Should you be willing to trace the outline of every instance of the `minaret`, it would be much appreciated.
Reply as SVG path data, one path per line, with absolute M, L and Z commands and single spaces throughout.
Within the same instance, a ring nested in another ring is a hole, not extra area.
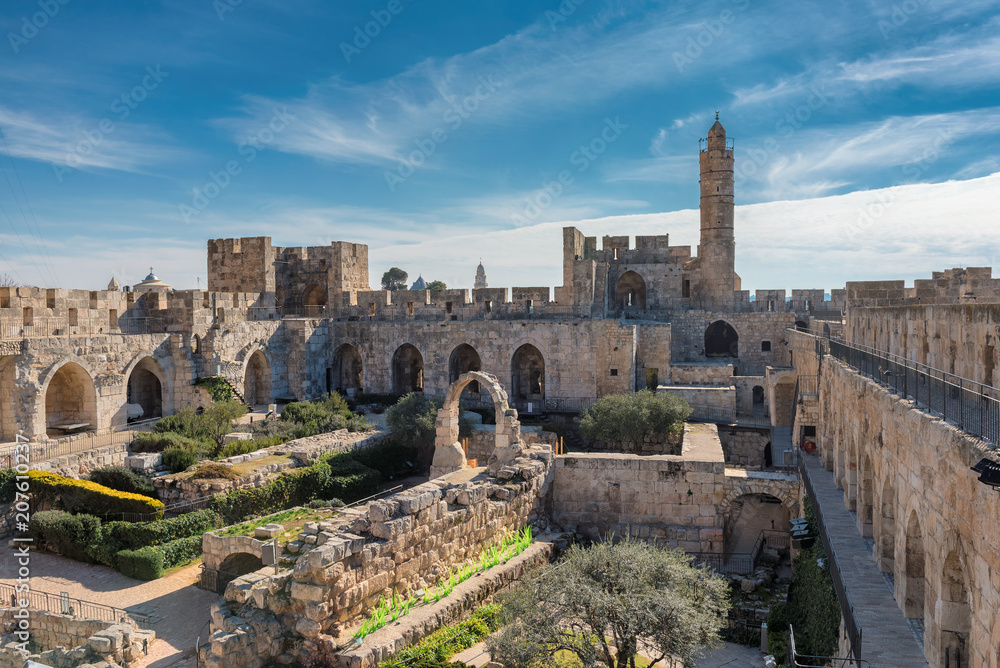
M 486 288 L 488 287 L 486 275 L 484 267 L 480 260 L 480 262 L 477 268 L 476 275 L 474 283 L 474 288 Z
M 726 131 L 719 121 L 716 112 L 716 121 L 710 130 L 700 155 L 700 188 L 701 240 L 698 255 L 701 259 L 702 281 L 701 295 L 705 308 L 731 308 L 734 302 L 735 279 L 734 202 L 734 157 L 731 145 L 727 144 Z

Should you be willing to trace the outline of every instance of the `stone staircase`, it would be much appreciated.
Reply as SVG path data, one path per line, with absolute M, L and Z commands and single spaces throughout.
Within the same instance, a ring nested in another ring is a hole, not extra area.
M 790 466 L 794 464 L 794 461 L 784 459 L 787 451 L 794 451 L 791 426 L 771 426 L 771 433 L 772 457 L 774 466 Z

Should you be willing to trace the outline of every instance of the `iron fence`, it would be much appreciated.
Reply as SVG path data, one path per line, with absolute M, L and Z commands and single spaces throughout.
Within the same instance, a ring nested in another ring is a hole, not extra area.
M 688 421 L 701 422 L 709 422 L 718 424 L 735 425 L 745 427 L 770 429 L 771 423 L 769 414 L 760 412 L 741 412 L 729 408 L 709 406 L 697 404 L 691 404 L 692 414 L 688 417 Z
M 805 458 L 801 458 L 799 464 L 799 472 L 816 516 L 820 537 L 828 557 L 829 569 L 834 586 L 841 609 L 845 630 L 851 646 L 851 653 L 856 660 L 860 660 L 863 636 L 863 630 L 846 588 L 839 560 L 827 531 L 822 509 L 815 491 L 814 484 L 805 465 Z
M 48 461 L 61 457 L 101 448 L 131 443 L 137 433 L 152 431 L 159 418 L 132 423 L 113 431 L 101 433 L 87 433 L 74 437 L 41 441 L 34 441 L 27 443 L 29 447 L 28 459 L 32 464 Z M 17 463 L 15 459 L 16 447 L 12 444 L 0 449 L 0 469 L 11 468 Z
M 871 668 L 870 662 L 856 657 L 826 657 L 806 655 L 797 652 L 792 624 L 789 626 L 788 662 L 796 668 Z
M 775 549 L 787 549 L 790 545 L 790 533 L 777 530 L 765 530 L 760 532 L 753 548 L 750 553 L 732 553 L 728 555 L 724 553 L 692 552 L 687 553 L 694 558 L 695 563 L 706 566 L 717 573 L 727 575 L 748 575 L 754 572 L 757 568 L 764 549 L 769 547 Z
M 74 336 L 104 334 L 145 334 L 152 333 L 157 329 L 155 319 L 148 317 L 123 317 L 114 319 L 106 318 L 71 318 L 67 316 L 39 316 L 26 321 L 22 319 L 18 322 L 0 322 L 0 340 L 13 340 L 32 339 L 65 336 Z
M 10 601 L 11 607 L 21 607 L 17 604 L 26 597 L 29 603 L 28 609 L 66 615 L 79 619 L 83 619 L 116 622 L 131 620 L 141 629 L 151 629 L 151 621 L 149 615 L 70 597 L 64 593 L 59 595 L 36 591 L 18 592 L 13 585 L 0 584 L 0 598 L 5 604 Z
M 817 395 L 819 392 L 819 375 L 803 375 L 801 374 L 797 376 L 798 388 L 797 395 Z

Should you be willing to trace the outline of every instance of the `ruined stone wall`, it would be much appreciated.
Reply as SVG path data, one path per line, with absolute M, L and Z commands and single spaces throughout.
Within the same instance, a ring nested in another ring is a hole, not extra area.
M 2 608 L 0 612 L 0 627 L 4 634 L 3 639 L 4 645 L 0 650 L 0 668 L 21 668 L 27 658 L 39 664 L 57 668 L 69 668 L 93 665 L 102 667 L 115 665 L 130 668 L 138 666 L 146 656 L 148 647 L 155 639 L 155 632 L 138 629 L 133 623 L 83 619 L 32 609 L 30 617 L 30 638 L 41 651 L 35 654 L 18 650 L 11 643 L 14 639 L 7 635 L 15 630 L 17 623 L 14 608 Z
M 735 465 L 752 468 L 761 468 L 765 461 L 765 447 L 771 440 L 770 430 L 724 426 L 720 426 L 718 432 L 725 458 L 725 464 Z
M 938 304 L 852 309 L 846 339 L 852 343 L 877 349 L 972 380 L 994 386 L 1000 383 L 998 350 L 1000 338 L 1000 304 Z
M 716 362 L 733 364 L 740 374 L 761 375 L 765 366 L 788 366 L 789 360 L 786 345 L 786 329 L 794 326 L 795 316 L 791 313 L 732 313 L 713 311 L 687 311 L 671 314 L 672 340 L 672 363 L 704 362 L 705 333 L 710 324 L 722 319 L 735 329 L 739 337 L 738 357 L 712 358 Z M 770 352 L 762 351 L 761 341 L 770 341 Z
M 32 464 L 32 469 L 50 471 L 69 478 L 85 478 L 93 469 L 114 466 L 122 466 L 129 455 L 127 443 L 121 443 L 73 454 L 42 462 Z
M 882 569 L 895 575 L 895 599 L 907 616 L 923 619 L 925 654 L 931 666 L 944 665 L 943 648 L 957 646 L 955 631 L 966 634 L 963 644 L 972 655 L 962 664 L 977 667 L 995 666 L 994 649 L 1000 645 L 1000 580 L 1000 534 L 995 529 L 1000 510 L 1000 498 L 994 490 L 980 483 L 969 468 L 985 456 L 996 459 L 996 453 L 951 425 L 911 407 L 834 359 L 826 358 L 820 383 L 822 423 L 818 443 L 823 460 L 845 492 L 845 503 L 857 512 L 860 533 L 871 536 L 875 542 L 874 557 Z
M 352 628 L 367 611 L 389 592 L 409 592 L 435 584 L 453 566 L 475 558 L 504 531 L 515 530 L 531 522 L 544 523 L 541 512 L 547 491 L 551 449 L 532 449 L 529 457 L 519 458 L 497 478 L 469 480 L 469 473 L 460 471 L 368 505 L 365 510 L 346 514 L 342 525 L 332 524 L 317 535 L 316 547 L 299 557 L 293 569 L 274 575 L 262 570 L 255 576 L 234 581 L 227 589 L 225 603 L 212 609 L 212 649 L 206 665 L 216 667 L 235 665 L 259 668 L 275 657 L 281 664 L 314 654 L 319 646 L 330 643 L 343 630 Z M 285 638 L 300 641 L 286 644 Z

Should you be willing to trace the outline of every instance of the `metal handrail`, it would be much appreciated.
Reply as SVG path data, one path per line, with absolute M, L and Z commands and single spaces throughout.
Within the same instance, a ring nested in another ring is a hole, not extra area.
M 789 626 L 789 652 L 791 665 L 797 668 L 847 668 L 871 668 L 870 662 L 866 660 L 854 657 L 827 657 L 799 654 L 795 648 L 794 633 L 791 623 Z M 803 663 L 798 660 L 803 659 L 808 661 L 815 660 L 817 663 Z
M 10 601 L 14 603 L 27 595 L 30 609 L 44 611 L 56 614 L 66 614 L 78 619 L 92 619 L 100 621 L 118 622 L 130 620 L 143 629 L 151 629 L 151 620 L 148 614 L 133 612 L 107 605 L 69 597 L 63 594 L 58 595 L 32 590 L 28 592 L 18 592 L 13 585 L 0 584 L 0 601 Z

